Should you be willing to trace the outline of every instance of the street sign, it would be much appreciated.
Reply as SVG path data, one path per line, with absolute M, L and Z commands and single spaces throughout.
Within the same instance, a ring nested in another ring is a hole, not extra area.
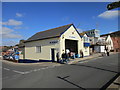
M 107 9 L 109 10 L 114 9 L 120 7 L 120 1 L 116 2 L 114 2 L 110 4 L 107 5 Z

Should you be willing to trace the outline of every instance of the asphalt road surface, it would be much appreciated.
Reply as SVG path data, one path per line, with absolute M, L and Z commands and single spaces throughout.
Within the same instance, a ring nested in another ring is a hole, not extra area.
M 2 76 L 3 84 L 2 82 L 3 88 L 79 88 L 85 90 L 89 88 L 96 88 L 100 89 L 104 87 L 119 73 L 118 68 L 118 55 L 120 55 L 120 54 L 113 54 L 113 55 L 102 57 L 97 58 L 99 59 L 95 59 L 83 61 L 78 62 L 75 64 L 66 64 L 59 66 L 48 67 L 46 66 L 35 65 L 19 66 L 11 64 L 3 63 L 2 72 L 3 78 Z

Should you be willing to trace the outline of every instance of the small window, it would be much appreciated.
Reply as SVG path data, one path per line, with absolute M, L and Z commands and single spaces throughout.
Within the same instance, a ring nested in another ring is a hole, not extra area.
M 36 46 L 36 53 L 41 53 L 41 46 Z

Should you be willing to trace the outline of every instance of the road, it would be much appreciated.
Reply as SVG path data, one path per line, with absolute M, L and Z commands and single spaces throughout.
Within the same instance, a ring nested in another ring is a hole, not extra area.
M 106 56 L 102 58 L 95 59 L 84 61 L 77 62 L 76 64 L 66 64 L 58 66 L 49 66 L 51 67 L 43 66 L 39 65 L 41 64 L 31 65 L 21 65 L 9 64 L 5 62 L 4 61 L 2 70 L 3 80 L 3 88 L 80 88 L 81 90 L 85 90 L 89 88 L 96 88 L 100 89 L 106 87 L 108 83 L 111 80 L 119 73 L 118 70 L 118 55 L 120 54 L 113 54 L 115 55 Z

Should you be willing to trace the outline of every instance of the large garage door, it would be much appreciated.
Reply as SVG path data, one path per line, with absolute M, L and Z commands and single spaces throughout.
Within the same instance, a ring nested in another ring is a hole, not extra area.
M 77 40 L 73 40 L 65 39 L 65 49 L 69 49 L 71 52 L 75 52 L 77 55 L 78 51 L 78 41 Z

